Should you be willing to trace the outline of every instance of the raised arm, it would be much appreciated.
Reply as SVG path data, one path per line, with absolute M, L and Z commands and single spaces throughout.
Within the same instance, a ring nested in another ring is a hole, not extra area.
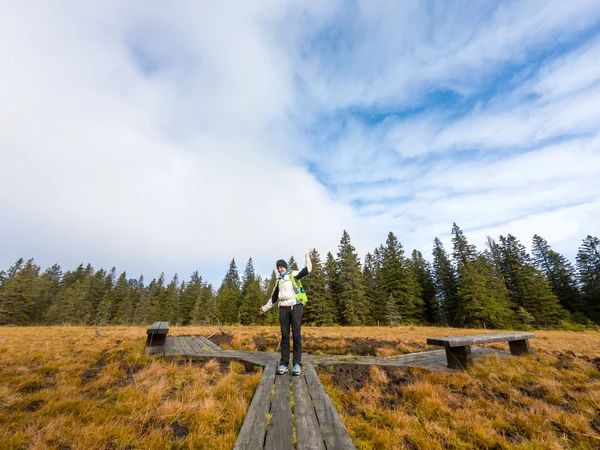
M 308 275 L 312 270 L 312 263 L 311 256 L 314 250 L 314 249 L 310 248 L 308 253 L 306 253 L 305 258 L 305 267 L 301 270 L 295 273 L 293 273 L 293 275 L 296 279 L 300 279 Z

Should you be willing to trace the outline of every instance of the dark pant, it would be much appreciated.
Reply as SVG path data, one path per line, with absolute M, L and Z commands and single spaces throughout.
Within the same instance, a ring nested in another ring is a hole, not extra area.
M 289 365 L 290 349 L 290 325 L 292 329 L 293 343 L 293 364 L 300 364 L 301 362 L 302 347 L 301 336 L 301 326 L 303 311 L 303 304 L 298 304 L 289 309 L 283 308 L 279 308 L 281 332 L 282 337 L 281 342 L 281 357 L 280 364 Z

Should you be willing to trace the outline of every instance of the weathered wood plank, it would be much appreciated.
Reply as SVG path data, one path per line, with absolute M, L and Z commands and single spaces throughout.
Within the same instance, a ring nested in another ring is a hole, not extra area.
M 207 347 L 213 350 L 214 351 L 223 351 L 223 349 L 219 346 L 211 341 L 211 340 L 204 336 L 198 336 L 198 339 L 202 341 L 205 345 Z
M 164 351 L 164 356 L 166 357 L 170 357 L 175 356 L 175 352 L 173 340 L 173 337 L 167 337 L 165 342 Z
M 250 450 L 263 449 L 267 423 L 267 415 L 269 412 L 271 393 L 271 387 L 273 385 L 275 374 L 276 363 L 272 362 L 266 366 L 247 413 L 244 420 L 233 450 Z
M 180 336 L 179 339 L 184 351 L 186 356 L 193 356 L 197 354 L 196 350 L 192 347 L 189 336 Z
M 173 339 L 173 343 L 175 354 L 179 356 L 186 356 L 185 352 L 182 345 L 180 338 L 180 336 L 174 336 Z
M 523 340 L 535 338 L 535 335 L 531 333 L 526 333 L 512 332 L 510 333 L 495 333 L 479 335 L 463 336 L 454 336 L 435 338 L 427 338 L 427 344 L 432 345 L 437 345 L 449 347 L 458 347 L 470 345 L 476 345 L 500 342 L 506 342 Z
M 290 378 L 288 373 L 283 375 L 276 375 L 275 384 L 275 390 L 271 405 L 270 413 L 271 417 L 265 441 L 265 450 L 293 450 L 292 435 L 292 423 L 290 403 Z
M 188 339 L 190 344 L 194 351 L 194 353 L 195 355 L 203 353 L 202 352 L 202 346 L 196 341 L 195 337 L 189 337 Z
M 341 450 L 356 449 L 336 410 L 331 400 L 327 394 L 314 368 L 311 364 L 305 364 L 305 376 L 311 397 L 312 398 L 327 450 Z
M 169 329 L 168 324 L 168 322 L 156 322 L 149 326 L 147 330 L 147 334 L 167 334 Z
M 195 342 L 199 347 L 202 352 L 209 350 L 212 351 L 212 349 L 208 348 L 202 339 L 201 340 L 199 336 L 194 337 L 194 339 Z
M 315 450 L 325 450 L 325 446 L 320 427 L 308 388 L 304 372 L 301 376 L 292 376 L 292 387 L 294 403 L 293 411 L 294 415 L 298 449 Z

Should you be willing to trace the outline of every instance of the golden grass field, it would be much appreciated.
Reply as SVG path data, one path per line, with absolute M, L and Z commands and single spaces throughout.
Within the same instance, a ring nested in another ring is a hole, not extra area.
M 144 355 L 145 327 L 0 327 L 0 448 L 73 449 L 195 448 L 228 449 L 232 447 L 260 377 L 260 370 L 247 374 L 241 364 L 170 362 Z M 539 358 L 489 358 L 478 360 L 468 371 L 460 373 L 435 373 L 417 369 L 393 372 L 374 367 L 339 366 L 319 367 L 319 373 L 358 449 L 600 449 L 600 332 L 536 331 L 531 346 Z M 433 349 L 425 344 L 426 337 L 480 333 L 481 330 L 417 327 L 338 327 L 322 328 L 304 327 L 303 332 L 305 351 L 317 354 L 342 353 L 391 355 Z M 280 335 L 276 327 L 233 327 L 224 327 L 225 336 L 218 335 L 224 348 L 275 350 Z M 210 335 L 216 327 L 172 327 L 169 335 Z

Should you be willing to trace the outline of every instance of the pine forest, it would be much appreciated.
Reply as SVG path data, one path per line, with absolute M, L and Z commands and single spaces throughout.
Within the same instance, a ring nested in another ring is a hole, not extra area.
M 308 296 L 303 321 L 305 325 L 427 325 L 494 329 L 579 328 L 600 325 L 600 240 L 593 236 L 584 237 L 577 251 L 575 265 L 559 253 L 541 236 L 533 236 L 530 253 L 518 238 L 510 234 L 488 239 L 484 249 L 477 249 L 455 223 L 452 229 L 452 248 L 446 249 L 437 237 L 428 255 L 417 250 L 407 251 L 391 231 L 384 243 L 360 259 L 347 231 L 343 232 L 336 254 L 313 252 L 313 272 L 303 280 Z M 151 280 L 127 278 L 127 274 L 83 264 L 71 271 L 64 272 L 58 264 L 44 270 L 33 260 L 20 259 L 7 269 L 0 271 L 0 325 L 106 325 L 147 324 L 163 319 L 175 325 L 210 324 L 274 325 L 278 323 L 277 307 L 261 317 L 258 310 L 266 302 L 276 283 L 275 271 L 267 277 L 258 276 L 251 257 L 241 272 L 235 259 L 231 261 L 220 286 L 210 285 L 196 271 L 185 281 L 176 276 L 167 281 L 163 275 Z M 291 257 L 289 265 L 296 268 L 297 264 Z

